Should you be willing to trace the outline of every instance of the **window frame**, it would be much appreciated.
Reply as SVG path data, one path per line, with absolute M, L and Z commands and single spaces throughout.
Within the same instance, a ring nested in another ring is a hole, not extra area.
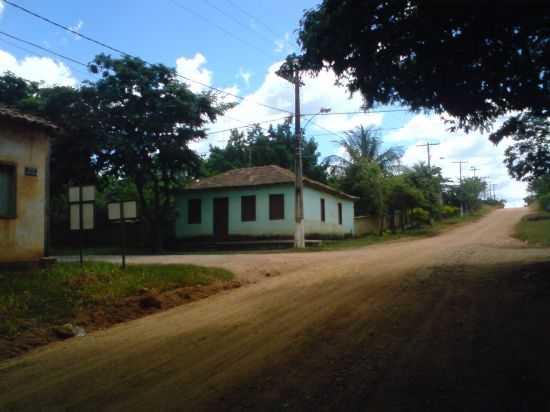
M 188 199 L 187 210 L 187 224 L 202 224 L 202 199 L 200 198 L 190 198 Z M 191 205 L 194 204 L 196 205 L 198 202 L 198 214 L 194 208 L 192 209 Z M 194 210 L 197 215 L 191 213 Z
M 280 220 L 284 220 L 285 218 L 285 198 L 284 193 L 278 193 L 276 194 L 269 194 L 269 220 L 271 221 Z M 275 211 L 273 207 L 273 201 L 275 201 L 271 199 L 281 199 L 281 214 L 275 216 Z
M 326 203 L 324 198 L 320 198 L 320 215 L 321 221 L 323 224 L 326 220 Z
M 256 222 L 256 195 L 242 195 L 241 198 L 241 222 Z M 250 215 L 246 214 L 245 215 L 245 211 L 250 211 L 247 207 L 252 207 L 251 211 Z M 245 207 L 246 201 L 250 201 L 253 203 Z
M 12 176 L 11 183 L 11 189 L 10 187 L 12 201 L 10 207 L 11 205 L 11 210 L 6 214 L 2 214 L 0 211 L 0 219 L 17 219 L 17 177 L 18 175 L 17 164 L 10 162 L 0 162 L 0 168 L 5 168 L 10 170 Z
M 343 225 L 343 206 L 341 202 L 338 202 L 338 223 L 339 225 Z

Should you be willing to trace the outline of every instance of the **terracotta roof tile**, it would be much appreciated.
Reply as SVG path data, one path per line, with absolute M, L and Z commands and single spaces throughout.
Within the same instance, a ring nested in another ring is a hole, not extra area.
M 236 169 L 214 176 L 200 179 L 193 182 L 187 186 L 186 190 L 204 190 L 230 188 L 247 187 L 270 185 L 274 184 L 295 183 L 295 174 L 291 171 L 275 165 L 264 166 Z M 356 199 L 356 197 L 346 194 L 320 182 L 304 177 L 304 185 L 341 197 L 349 199 Z
M 38 127 L 42 128 L 46 128 L 52 130 L 58 130 L 58 127 L 52 123 L 40 117 L 18 111 L 18 110 L 2 105 L 0 105 L 0 117 L 7 118 L 12 120 L 21 122 Z

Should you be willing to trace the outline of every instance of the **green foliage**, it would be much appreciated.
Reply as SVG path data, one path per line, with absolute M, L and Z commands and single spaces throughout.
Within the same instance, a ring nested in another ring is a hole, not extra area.
M 192 265 L 129 265 L 125 271 L 118 265 L 97 262 L 85 264 L 83 269 L 77 263 L 59 263 L 50 268 L 31 273 L 7 273 L 0 277 L 0 335 L 11 336 L 28 329 L 55 324 L 62 324 L 72 320 L 79 311 L 89 306 L 108 305 L 128 296 L 135 295 L 140 288 L 148 288 L 162 291 L 186 286 L 203 285 L 220 280 L 229 280 L 234 276 L 229 272 L 222 269 L 201 267 Z
M 324 0 L 319 6 L 306 12 L 301 22 L 299 39 L 303 52 L 300 64 L 316 73 L 328 67 L 335 72 L 340 82 L 346 84 L 351 92 L 360 91 L 368 108 L 376 104 L 408 105 L 414 111 L 425 110 L 448 114 L 458 120 L 455 127 L 488 129 L 496 118 L 511 111 L 531 110 L 536 113 L 548 113 L 548 15 L 545 3 L 535 0 L 507 3 L 505 7 L 497 7 L 491 2 L 441 2 L 368 0 Z
M 496 143 L 500 142 L 503 138 L 510 138 L 515 142 L 507 148 L 505 152 L 505 161 L 509 174 L 518 180 L 530 181 L 537 178 L 550 175 L 550 120 L 548 115 L 538 115 L 531 113 L 522 113 L 522 114 L 514 116 L 507 120 L 500 129 L 491 135 L 491 140 Z
M 391 214 L 396 211 L 405 212 L 417 207 L 422 207 L 425 203 L 425 199 L 421 191 L 413 185 L 406 175 L 399 175 L 395 176 L 386 177 L 385 188 L 385 195 L 387 207 Z
M 429 224 L 430 222 L 430 213 L 426 210 L 422 208 L 413 208 L 411 212 L 411 219 L 416 223 L 425 224 Z
M 528 242 L 532 246 L 550 246 L 550 213 L 546 212 L 529 215 L 523 218 L 516 227 L 516 236 L 521 239 Z
M 543 210 L 549 212 L 550 212 L 550 193 L 546 193 L 538 197 L 539 204 L 542 211 Z
M 218 174 L 232 169 L 252 166 L 277 165 L 292 170 L 294 169 L 295 151 L 295 137 L 290 120 L 275 127 L 270 126 L 266 132 L 258 125 L 254 126 L 245 133 L 233 129 L 225 148 L 211 147 L 209 156 L 206 162 L 205 169 L 208 174 Z M 312 139 L 304 138 L 302 142 L 303 149 L 303 171 L 305 176 L 323 182 L 327 181 L 326 165 L 320 162 L 320 156 L 317 143 Z
M 444 218 L 449 218 L 451 217 L 458 216 L 461 210 L 457 207 L 448 205 L 446 205 L 442 207 L 441 212 L 441 216 Z
M 329 159 L 333 168 L 340 169 L 344 169 L 349 166 L 362 160 L 372 161 L 378 164 L 382 171 L 387 174 L 393 172 L 398 168 L 400 160 L 404 153 L 403 148 L 396 146 L 383 150 L 383 142 L 379 134 L 379 130 L 375 128 L 359 126 L 356 129 L 346 132 L 346 137 L 336 141 L 345 151 L 346 157 L 338 156 L 331 156 Z

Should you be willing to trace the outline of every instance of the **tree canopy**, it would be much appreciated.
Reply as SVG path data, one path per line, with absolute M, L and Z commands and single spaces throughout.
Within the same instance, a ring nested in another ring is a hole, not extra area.
M 398 104 L 407 106 L 414 110 L 424 110 L 450 114 L 456 121 L 454 128 L 487 130 L 496 118 L 511 111 L 529 110 L 536 114 L 546 114 L 550 105 L 549 54 L 550 19 L 547 2 L 538 0 L 512 1 L 500 5 L 489 1 L 474 1 L 444 2 L 413 0 L 346 0 L 325 0 L 316 8 L 306 12 L 300 24 L 299 41 L 303 51 L 302 64 L 304 68 L 318 72 L 325 68 L 332 69 L 351 92 L 361 92 L 367 108 L 377 104 Z
M 249 129 L 246 133 L 233 130 L 225 147 L 221 148 L 212 146 L 210 150 L 210 154 L 206 162 L 206 172 L 212 174 L 218 174 L 236 168 L 255 166 L 276 165 L 292 170 L 294 169 L 295 153 L 295 135 L 292 129 L 290 121 L 274 126 L 270 126 L 266 131 L 257 125 Z M 304 175 L 315 180 L 325 182 L 327 179 L 326 164 L 320 161 L 320 154 L 315 140 L 304 138 L 302 142 L 303 170 Z
M 543 115 L 539 116 L 529 112 L 514 116 L 507 120 L 499 130 L 491 135 L 491 140 L 496 143 L 506 138 L 511 138 L 514 142 L 505 150 L 505 161 L 509 174 L 518 180 L 530 181 L 537 178 L 550 175 L 550 119 Z

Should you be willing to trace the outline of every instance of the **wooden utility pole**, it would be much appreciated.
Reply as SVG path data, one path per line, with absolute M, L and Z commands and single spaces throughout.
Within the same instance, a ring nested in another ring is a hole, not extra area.
M 419 147 L 426 147 L 427 149 L 427 157 L 428 163 L 427 163 L 430 170 L 431 170 L 431 158 L 430 147 L 433 146 L 440 145 L 440 143 L 435 143 L 427 142 L 429 143 L 418 145 L 416 146 Z
M 463 193 L 462 192 L 462 165 L 466 163 L 468 163 L 468 161 L 463 161 L 462 160 L 453 162 L 455 164 L 459 164 L 459 172 L 460 192 L 460 198 L 461 196 L 460 203 L 460 216 L 464 216 L 464 206 L 462 198 Z
M 480 169 L 473 166 L 469 169 L 473 171 L 473 177 L 475 178 L 476 176 L 476 172 L 480 170 Z

